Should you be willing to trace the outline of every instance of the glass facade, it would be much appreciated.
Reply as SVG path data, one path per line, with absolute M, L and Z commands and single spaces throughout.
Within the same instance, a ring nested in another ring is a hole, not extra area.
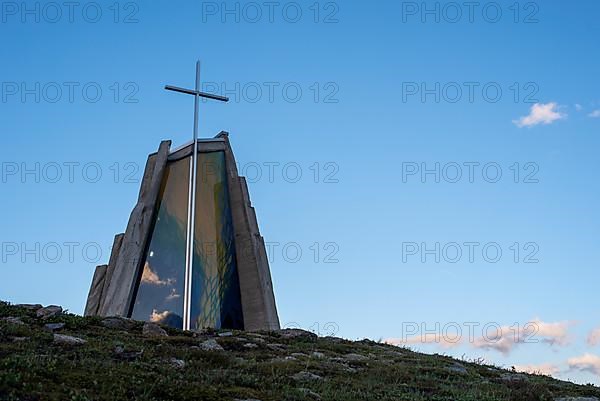
M 235 245 L 224 152 L 198 153 L 198 164 L 194 250 L 194 261 L 192 270 L 191 329 L 197 329 L 206 327 L 236 329 L 243 329 L 243 319 L 235 250 Z M 151 321 L 182 329 L 186 245 L 187 207 L 191 156 L 181 160 L 169 163 L 160 197 L 160 204 L 134 303 L 131 317 L 138 320 Z
M 224 152 L 199 153 L 198 165 L 194 254 L 192 276 L 191 319 L 192 330 L 207 327 L 237 329 L 243 329 L 243 323 L 239 282 L 237 268 L 233 227 Z
M 144 265 L 140 277 L 131 317 L 137 320 L 150 321 L 178 328 L 183 328 L 183 307 L 187 226 L 187 209 L 190 167 L 190 157 L 175 162 L 169 163 L 166 169 L 165 176 L 161 190 L 159 207 Z

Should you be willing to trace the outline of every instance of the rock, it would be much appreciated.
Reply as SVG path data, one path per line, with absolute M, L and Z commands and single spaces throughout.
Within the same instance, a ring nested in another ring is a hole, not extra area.
M 131 330 L 136 324 L 134 320 L 120 317 L 107 317 L 101 321 L 101 326 L 111 329 L 126 330 Z
M 76 337 L 66 335 L 54 334 L 54 342 L 58 344 L 65 345 L 73 345 L 77 346 L 82 345 L 87 343 L 87 341 L 83 339 Z
M 172 358 L 168 360 L 168 361 L 170 365 L 177 369 L 181 369 L 185 368 L 186 364 L 185 361 L 176 358 Z
M 193 336 L 195 338 L 206 336 L 211 336 L 215 333 L 214 332 L 212 329 L 206 328 L 202 328 L 200 329 L 196 329 L 192 330 Z
M 143 355 L 143 351 L 134 352 L 126 352 L 124 346 L 120 345 L 117 345 L 114 350 L 114 352 L 119 359 L 127 361 L 133 361 L 139 358 Z
M 405 354 L 399 351 L 386 351 L 387 355 L 391 357 L 404 357 L 405 355 Z
M 299 359 L 302 358 L 307 358 L 308 356 L 307 354 L 301 353 L 292 353 L 291 356 Z
M 24 309 L 36 311 L 42 308 L 43 306 L 40 304 L 17 304 L 16 307 L 22 308 Z
M 319 352 L 316 351 L 311 354 L 312 357 L 317 359 L 321 359 L 325 358 L 325 354 L 320 352 Z
M 222 351 L 224 350 L 222 346 L 218 344 L 218 342 L 214 339 L 210 339 L 201 343 L 200 346 L 201 349 L 207 351 Z
M 299 329 L 281 329 L 283 330 L 275 331 L 283 338 L 287 339 L 304 338 L 315 339 L 319 336 L 311 332 Z
M 54 331 L 63 329 L 65 327 L 65 323 L 49 323 L 44 325 L 44 330 L 50 331 L 52 332 Z
M 258 348 L 258 345 L 257 345 L 253 343 L 247 343 L 243 345 L 246 348 L 252 349 L 254 348 Z
M 29 337 L 12 337 L 11 341 L 12 340 L 14 342 L 24 342 L 29 340 Z
M 455 373 L 464 374 L 468 374 L 468 371 L 466 367 L 459 363 L 454 363 L 453 365 L 446 368 L 449 371 Z
M 297 381 L 317 381 L 322 380 L 322 377 L 307 371 L 302 371 L 292 376 L 293 379 Z
M 356 373 L 358 370 L 352 367 L 345 365 L 344 364 L 343 369 L 344 371 L 350 373 Z
M 553 401 L 600 401 L 597 397 L 565 397 L 561 398 L 558 398 Z
M 229 331 L 227 332 L 218 333 L 218 336 L 221 337 L 229 337 L 233 336 L 233 333 Z
M 21 319 L 20 317 L 4 317 L 6 318 L 2 318 L 1 320 L 10 324 L 17 325 L 25 325 L 25 324 Z
M 347 354 L 344 356 L 345 360 L 349 361 L 350 362 L 362 362 L 368 360 L 369 358 L 365 356 L 353 353 L 349 353 L 351 354 Z
M 45 320 L 59 315 L 62 314 L 63 310 L 60 306 L 52 305 L 51 306 L 43 307 L 37 310 L 36 313 L 37 317 L 42 319 Z
M 293 357 L 289 356 L 285 357 L 279 357 L 273 358 L 271 359 L 271 363 L 287 363 L 295 361 L 297 361 L 297 359 Z
M 299 388 L 298 390 L 304 395 L 316 400 L 321 400 L 321 396 L 318 394 L 309 389 L 305 388 Z
M 154 337 L 168 337 L 168 336 L 167 332 L 158 325 L 154 323 L 149 322 L 145 322 L 142 331 L 144 335 Z
M 266 347 L 274 351 L 284 351 L 286 347 L 284 345 L 280 344 L 273 343 L 275 344 L 267 344 Z
M 252 399 L 236 399 L 233 401 L 260 401 L 262 400 Z
M 512 382 L 519 382 L 528 381 L 528 377 L 524 374 L 516 373 L 505 373 L 500 376 L 501 381 Z
M 337 337 L 329 336 L 325 336 L 324 339 L 333 343 L 341 343 L 345 341 L 344 339 Z

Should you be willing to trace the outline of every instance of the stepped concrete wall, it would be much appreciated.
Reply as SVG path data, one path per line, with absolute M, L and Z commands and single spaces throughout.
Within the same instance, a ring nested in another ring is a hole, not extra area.
M 137 283 L 140 277 L 146 249 L 150 238 L 160 193 L 168 160 L 176 160 L 190 155 L 193 151 L 192 144 L 170 153 L 170 141 L 163 141 L 157 152 L 148 157 L 137 203 L 132 212 L 125 233 L 115 236 L 109 264 L 96 267 L 85 310 L 85 315 L 114 316 L 128 317 L 134 300 Z M 236 248 L 237 263 L 240 285 L 245 330 L 275 330 L 280 328 L 266 250 L 264 240 L 260 234 L 255 211 L 251 204 L 246 180 L 238 175 L 236 164 L 227 133 L 223 131 L 212 140 L 202 140 L 200 148 L 201 152 L 223 150 L 225 154 Z

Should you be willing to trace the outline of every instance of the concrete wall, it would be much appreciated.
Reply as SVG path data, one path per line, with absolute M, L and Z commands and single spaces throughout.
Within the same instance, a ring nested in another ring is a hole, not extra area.
M 189 156 L 193 152 L 192 144 L 169 154 L 170 141 L 163 141 L 160 146 L 158 152 L 149 156 L 146 166 L 137 203 L 130 217 L 125 233 L 116 236 L 114 242 L 109 264 L 97 267 L 92 282 L 85 311 L 85 315 L 116 316 L 128 316 L 131 309 L 135 292 L 147 246 L 152 230 L 158 200 L 167 162 Z M 264 241 L 260 234 L 255 211 L 251 204 L 246 180 L 238 175 L 236 164 L 227 133 L 222 132 L 212 140 L 203 140 L 200 145 L 200 151 L 214 151 L 221 150 L 225 152 L 236 248 L 236 252 L 245 330 L 274 330 L 280 328 Z

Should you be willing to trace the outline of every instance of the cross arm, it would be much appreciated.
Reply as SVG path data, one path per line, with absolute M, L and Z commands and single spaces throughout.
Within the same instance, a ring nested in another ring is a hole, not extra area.
M 169 85 L 166 85 L 165 88 L 167 90 L 183 93 L 198 96 L 205 98 L 227 102 L 229 101 L 229 98 L 227 97 L 217 95 L 198 91 L 193 90 Z

